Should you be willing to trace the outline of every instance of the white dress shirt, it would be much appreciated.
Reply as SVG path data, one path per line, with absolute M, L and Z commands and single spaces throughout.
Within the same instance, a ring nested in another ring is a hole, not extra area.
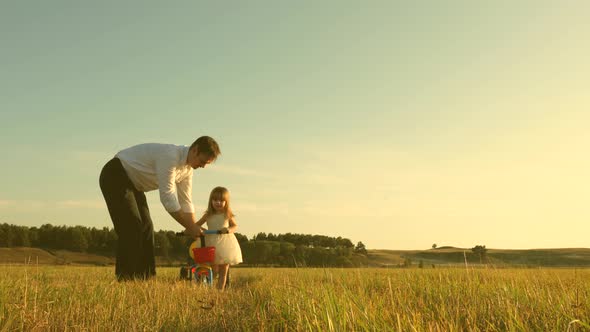
M 147 143 L 130 147 L 120 151 L 115 156 L 120 159 L 123 167 L 137 190 L 144 192 L 159 189 L 160 201 L 168 212 L 175 212 L 180 210 L 194 213 L 194 207 L 192 203 L 192 180 L 193 170 L 191 166 L 187 164 L 187 158 L 189 150 L 189 146 L 180 146 L 169 144 Z

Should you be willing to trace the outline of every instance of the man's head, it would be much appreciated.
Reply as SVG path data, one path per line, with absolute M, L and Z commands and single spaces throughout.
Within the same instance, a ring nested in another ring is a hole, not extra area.
M 216 160 L 221 153 L 218 145 L 216 141 L 212 138 L 208 136 L 200 136 L 191 146 L 187 158 L 187 162 L 193 169 L 202 168 Z

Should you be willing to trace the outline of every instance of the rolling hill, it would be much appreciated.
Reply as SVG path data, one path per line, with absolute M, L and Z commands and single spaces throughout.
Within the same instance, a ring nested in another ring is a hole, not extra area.
M 488 249 L 487 254 L 487 263 L 496 266 L 535 267 L 539 266 L 546 267 L 590 267 L 590 248 L 562 248 L 560 249 L 522 249 L 517 250 L 501 249 Z M 425 266 L 439 265 L 450 266 L 465 265 L 465 263 L 473 265 L 482 264 L 486 259 L 482 261 L 479 256 L 473 253 L 471 249 L 464 248 L 444 247 L 446 248 L 436 249 L 407 251 L 401 250 L 368 250 L 369 261 L 371 266 L 391 267 L 403 265 L 406 260 L 410 260 L 413 265 L 421 262 Z

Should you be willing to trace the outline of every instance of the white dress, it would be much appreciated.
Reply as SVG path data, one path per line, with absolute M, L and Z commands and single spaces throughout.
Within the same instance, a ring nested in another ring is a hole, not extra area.
M 234 265 L 242 262 L 242 256 L 241 249 L 237 240 L 237 239 L 233 233 L 227 234 L 205 234 L 205 245 L 215 247 L 215 259 L 214 264 L 227 264 Z M 214 214 L 207 219 L 206 223 L 208 230 L 219 230 L 225 227 L 229 227 L 229 219 L 227 219 L 223 213 L 218 214 Z M 196 241 L 199 248 L 200 246 L 200 241 Z

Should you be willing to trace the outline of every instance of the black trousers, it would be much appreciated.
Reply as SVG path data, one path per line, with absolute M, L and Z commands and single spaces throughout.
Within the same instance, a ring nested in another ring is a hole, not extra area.
M 145 194 L 137 190 L 131 181 L 118 158 L 114 158 L 106 163 L 101 172 L 99 180 L 101 190 L 105 200 L 118 238 L 116 254 L 116 268 L 115 272 L 118 280 L 147 279 L 155 275 L 154 235 L 152 222 Z

